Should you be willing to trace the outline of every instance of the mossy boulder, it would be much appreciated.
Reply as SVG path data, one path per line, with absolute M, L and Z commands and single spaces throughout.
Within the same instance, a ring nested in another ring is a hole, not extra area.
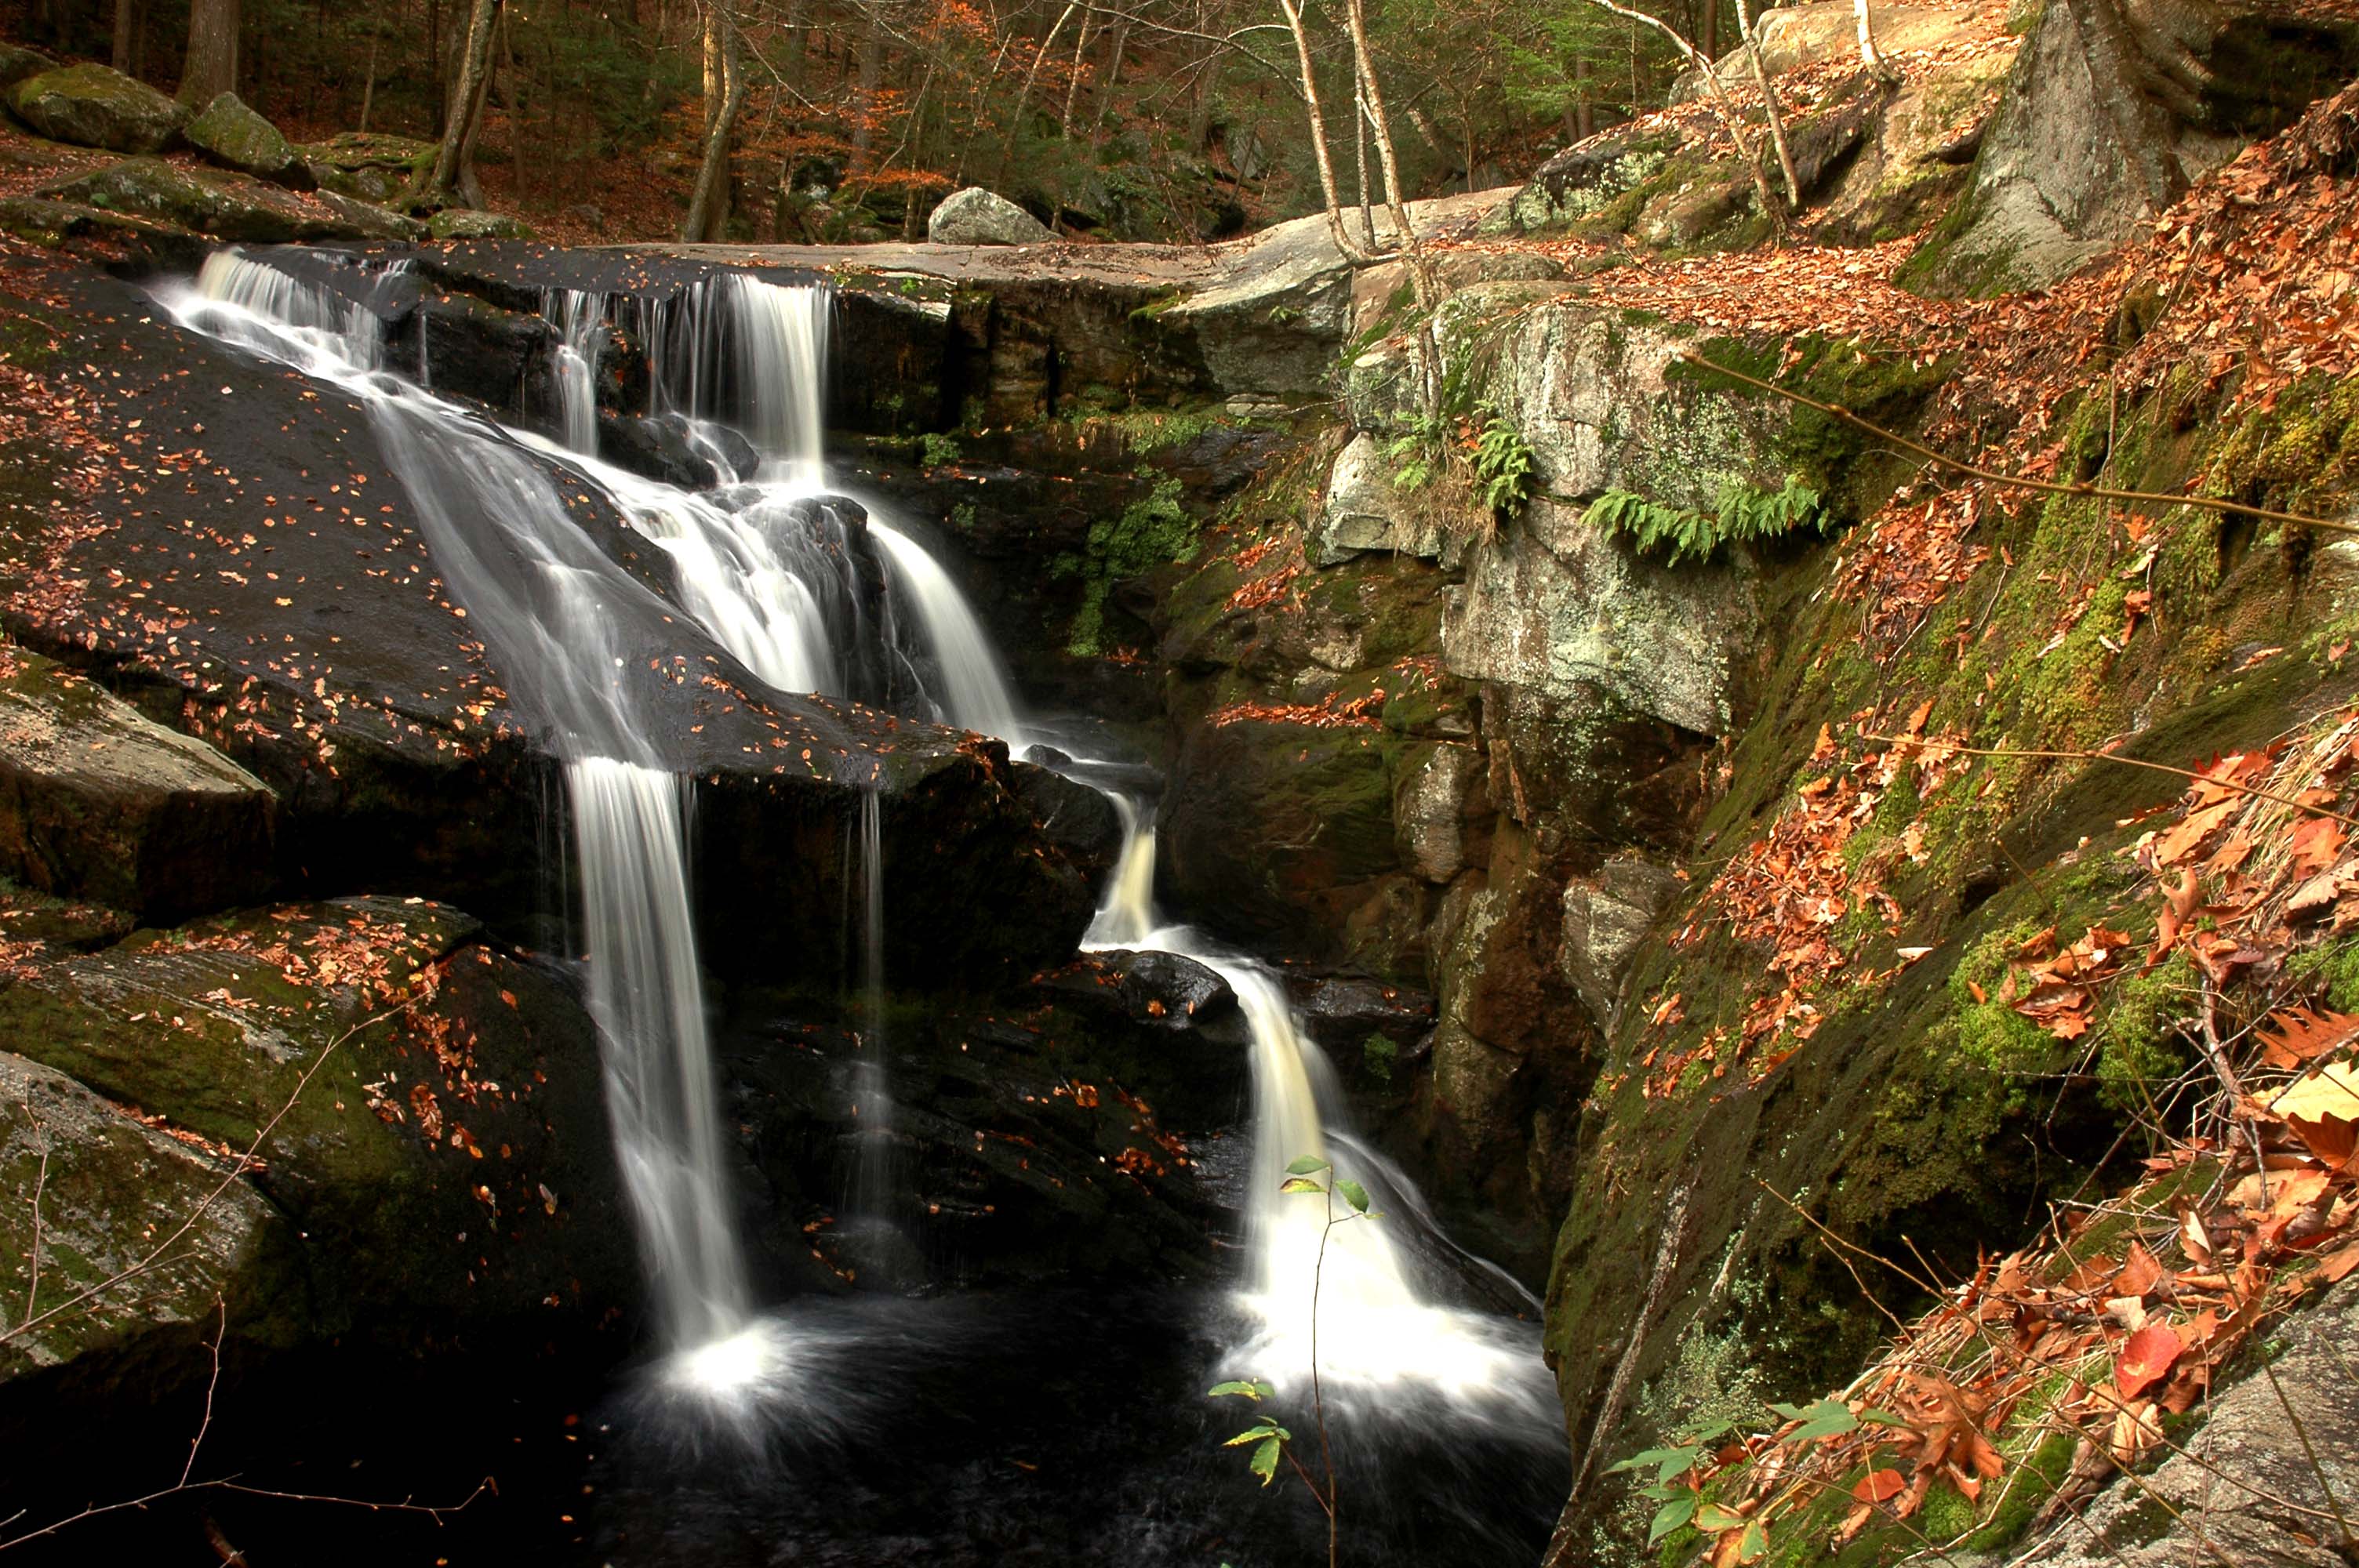
M 184 135 L 190 146 L 210 161 L 238 171 L 299 189 L 310 189 L 315 182 L 308 164 L 275 125 L 232 92 L 221 93 L 186 126 Z
M 6 103 L 16 114 L 40 134 L 54 140 L 131 154 L 153 154 L 173 144 L 188 119 L 188 110 L 157 90 L 104 66 L 88 63 L 50 70 L 25 78 L 9 90 Z
M 255 900 L 267 893 L 275 876 L 276 798 L 263 784 L 203 741 L 163 728 L 89 680 L 38 655 L 0 644 L 0 871 L 44 892 L 109 905 L 151 919 L 168 920 Z
M 11 88 L 28 78 L 58 69 L 60 63 L 53 58 L 38 50 L 10 43 L 0 42 L 0 92 Z
M 0 992 L 0 1033 L 34 1058 L 214 1147 L 243 1152 L 260 1141 L 253 1187 L 300 1227 L 323 1324 L 364 1323 L 414 1332 L 570 1305 L 595 1312 L 633 1300 L 636 1280 L 603 1108 L 597 1034 L 569 980 L 485 944 L 473 919 L 420 899 L 351 899 L 218 915 L 190 926 L 139 934 L 113 948 L 46 965 Z
M 136 157 L 44 188 L 38 194 L 51 200 L 128 216 L 225 241 L 264 243 L 409 238 L 419 227 L 398 215 L 325 192 L 305 198 L 250 175 L 223 170 L 187 169 L 155 157 Z
M 126 1383 L 150 1398 L 159 1378 L 192 1372 L 223 1325 L 246 1341 L 288 1344 L 310 1315 L 295 1227 L 228 1158 L 143 1119 L 50 1067 L 14 1054 L 0 1053 L 0 1255 L 5 1255 L 11 1335 L 0 1343 L 0 1432 L 22 1431 L 65 1386 L 97 1394 Z
M 395 201 L 429 163 L 437 150 L 437 143 L 386 133 L 346 132 L 320 142 L 302 144 L 297 148 L 321 188 L 353 199 L 381 204 Z

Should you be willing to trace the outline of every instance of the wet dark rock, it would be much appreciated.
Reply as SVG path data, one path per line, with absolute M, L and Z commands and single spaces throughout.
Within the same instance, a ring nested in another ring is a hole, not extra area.
M 528 387 L 538 394 L 552 375 L 559 338 L 554 327 L 537 314 L 504 309 L 469 295 L 429 288 L 397 325 L 388 343 L 393 363 L 414 373 L 422 364 L 427 381 L 437 394 L 472 398 L 501 413 L 521 408 Z
M 23 121 L 51 140 L 132 154 L 152 154 L 171 146 L 188 118 L 188 112 L 170 98 L 136 80 L 93 62 L 42 71 L 18 80 L 8 91 L 8 107 Z
M 1322 977 L 1288 973 L 1288 991 L 1305 1030 L 1325 1049 L 1343 1056 L 1356 1055 L 1373 1034 L 1390 1041 L 1397 1049 L 1412 1048 L 1433 1030 L 1436 1000 L 1428 992 L 1357 977 Z
M 1016 795 L 1031 809 L 1046 838 L 1065 851 L 1084 872 L 1099 880 L 1111 871 L 1121 849 L 1122 829 L 1114 808 L 1103 793 L 1071 780 L 1045 766 L 1021 762 L 1011 764 Z
M 1164 1131 L 1176 1119 L 1141 1083 L 1133 1035 L 1111 1033 L 1071 1009 L 1027 1010 L 1025 1023 L 993 1013 L 888 1007 L 880 1045 L 864 1016 L 809 1002 L 782 1005 L 724 1031 L 723 1052 L 732 1123 L 744 1130 L 750 1228 L 780 1279 L 843 1282 L 811 1269 L 813 1249 L 863 1288 L 882 1282 L 881 1269 L 897 1288 L 1027 1282 L 1058 1276 L 1164 1279 L 1202 1274 L 1211 1264 L 1210 1211 L 1185 1146 Z M 889 1173 L 883 1214 L 847 1212 L 863 1153 L 873 1153 Z M 891 1105 L 882 1134 L 856 1115 L 864 1063 L 880 1064 Z
M 748 481 L 755 477 L 763 460 L 761 453 L 742 433 L 731 426 L 716 424 L 707 426 L 701 434 L 702 440 L 716 452 L 728 471 L 723 480 Z M 847 505 L 854 504 L 841 498 L 832 498 Z
M 709 490 L 736 476 L 717 474 L 714 465 L 690 440 L 686 421 L 678 415 L 630 416 L 602 415 L 598 421 L 598 456 L 615 466 L 682 489 Z
M 165 922 L 266 896 L 275 877 L 273 849 L 277 800 L 264 784 L 206 743 L 157 724 L 89 680 L 45 658 L 0 646 L 0 871 L 42 892 L 112 906 L 145 919 Z
M 0 944 L 29 945 L 29 953 L 19 947 L 18 957 L 37 962 L 75 952 L 92 951 L 112 945 L 131 933 L 138 922 L 123 911 L 57 897 L 20 887 L 0 887 Z
M 0 516 L 0 623 L 20 641 L 89 673 L 153 719 L 210 740 L 279 796 L 278 876 L 308 893 L 409 892 L 462 903 L 509 933 L 537 930 L 559 898 L 539 848 L 564 794 L 549 719 L 505 677 L 483 627 L 449 600 L 415 505 L 385 461 L 378 427 L 358 402 L 169 325 L 144 294 L 54 258 L 33 258 L 33 276 L 72 302 L 68 346 L 44 371 L 87 402 L 85 431 L 143 455 L 191 449 L 235 455 L 235 467 L 107 470 L 86 495 L 58 480 L 72 459 L 38 430 L 6 449 L 18 504 Z M 1094 887 L 1041 837 L 996 752 L 956 732 L 769 690 L 654 589 L 612 597 L 613 628 L 652 743 L 695 787 L 701 863 L 734 870 L 694 880 L 702 929 L 731 933 L 705 954 L 723 976 L 834 975 L 860 786 L 882 784 L 893 879 L 895 971 L 948 987 L 1064 960 L 1089 921 Z M 551 464 L 552 486 L 579 526 L 645 584 L 664 582 L 663 553 Z M 158 554 L 202 556 L 202 584 L 151 575 Z

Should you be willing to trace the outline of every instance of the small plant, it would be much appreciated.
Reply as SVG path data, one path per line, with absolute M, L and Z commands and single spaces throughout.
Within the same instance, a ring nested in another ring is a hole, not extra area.
M 1506 517 L 1521 508 L 1533 492 L 1537 477 L 1533 453 L 1516 424 L 1494 409 L 1490 411 L 1476 440 L 1473 463 L 1474 476 L 1483 502 L 1495 514 Z
M 1394 466 L 1393 483 L 1396 489 L 1409 491 L 1423 490 L 1447 463 L 1448 424 L 1438 416 L 1419 415 L 1407 430 L 1384 446 L 1384 455 Z
M 1828 522 L 1819 492 L 1790 475 L 1777 492 L 1767 492 L 1734 481 L 1723 486 L 1714 514 L 1662 506 L 1633 492 L 1611 489 L 1594 500 L 1587 511 L 1588 521 L 1611 535 L 1627 539 L 1639 553 L 1662 555 L 1669 565 L 1708 558 L 1726 544 L 1756 542 L 1806 528 L 1823 531 Z
M 1082 578 L 1082 600 L 1071 626 L 1067 652 L 1078 657 L 1094 657 L 1101 652 L 1104 601 L 1115 582 L 1141 574 L 1163 564 L 1192 558 L 1199 544 L 1197 524 L 1181 503 L 1185 486 L 1176 476 L 1157 479 L 1149 493 L 1127 506 L 1116 518 L 1099 521 L 1091 526 L 1083 554 L 1062 553 L 1050 562 L 1051 576 Z M 1141 470 L 1140 478 L 1152 476 L 1153 470 Z
M 962 460 L 959 442 L 949 435 L 929 432 L 919 437 L 922 465 L 929 470 L 957 465 Z
M 1223 1446 L 1248 1448 L 1247 1467 L 1266 1487 L 1274 1481 L 1280 1460 L 1291 1465 L 1328 1519 L 1330 1538 L 1330 1568 L 1338 1563 L 1340 1544 L 1337 1484 L 1318 1360 L 1318 1307 L 1327 1243 L 1337 1225 L 1380 1217 L 1371 1212 L 1368 1195 L 1361 1184 L 1334 1176 L 1332 1165 L 1314 1155 L 1297 1157 L 1287 1168 L 1280 1193 L 1321 1195 L 1327 1208 L 1313 1273 L 1310 1307 L 1310 1368 L 1324 1487 L 1293 1452 L 1293 1433 L 1264 1412 L 1245 1431 L 1225 1441 Z M 1208 1397 L 1241 1397 L 1259 1405 L 1275 1395 L 1273 1386 L 1259 1379 L 1224 1381 L 1208 1390 Z M 1341 1197 L 1351 1212 L 1337 1214 L 1335 1198 Z

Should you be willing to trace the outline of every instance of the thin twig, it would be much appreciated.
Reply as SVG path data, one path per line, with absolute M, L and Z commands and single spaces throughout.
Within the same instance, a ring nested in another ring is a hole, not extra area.
M 2091 761 L 2104 761 L 2169 774 L 2265 800 L 2359 828 L 2359 818 L 2261 788 L 2183 768 L 2108 752 L 2073 749 L 1975 748 L 1918 737 L 1890 736 L 1861 731 L 1861 739 L 1874 743 L 1920 749 L 1942 746 L 1953 754 L 1982 757 Z
M 1689 363 L 1821 412 L 1952 470 L 1986 481 L 2055 494 L 2149 504 L 2185 505 L 2219 512 L 2236 514 L 2359 535 L 2359 524 L 2265 508 L 2223 498 L 2120 490 L 2081 481 L 2045 481 L 1991 470 L 1948 456 L 1876 425 L 1846 409 L 1739 372 L 1691 351 L 1683 351 L 1680 357 Z
M 2303 1423 L 2284 1391 L 2267 1357 L 2261 1360 L 2261 1368 L 2287 1415 L 2302 1447 L 2342 1534 L 2343 1552 L 2346 1556 L 2359 1557 L 2359 1540 L 2354 1540 L 2354 1531 Z
M 190 1445 L 190 1450 L 179 1484 L 184 1487 L 189 1484 L 202 1443 L 209 1431 L 213 1413 L 214 1400 L 220 1376 L 222 1349 L 226 1334 L 225 1300 L 217 1292 L 216 1303 L 219 1319 L 216 1336 L 211 1347 L 212 1366 L 206 1391 L 203 1413 Z
M 196 1226 L 205 1214 L 256 1162 L 254 1156 L 284 1118 L 294 1108 L 311 1078 L 342 1044 L 374 1024 L 412 1011 L 418 998 L 363 1019 L 332 1041 L 302 1072 L 287 1101 L 272 1114 L 243 1153 L 235 1157 L 226 1176 L 195 1206 L 180 1225 L 141 1259 L 13 1328 L 0 1332 L 0 1346 L 114 1288 L 125 1281 L 148 1270 Z

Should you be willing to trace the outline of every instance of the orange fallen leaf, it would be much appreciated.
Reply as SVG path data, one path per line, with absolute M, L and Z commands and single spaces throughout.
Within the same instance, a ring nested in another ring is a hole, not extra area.
M 2136 1398 L 2167 1374 L 2185 1346 L 2180 1337 L 2167 1324 L 2151 1323 L 2128 1337 L 2115 1363 L 2115 1382 L 2125 1398 Z

